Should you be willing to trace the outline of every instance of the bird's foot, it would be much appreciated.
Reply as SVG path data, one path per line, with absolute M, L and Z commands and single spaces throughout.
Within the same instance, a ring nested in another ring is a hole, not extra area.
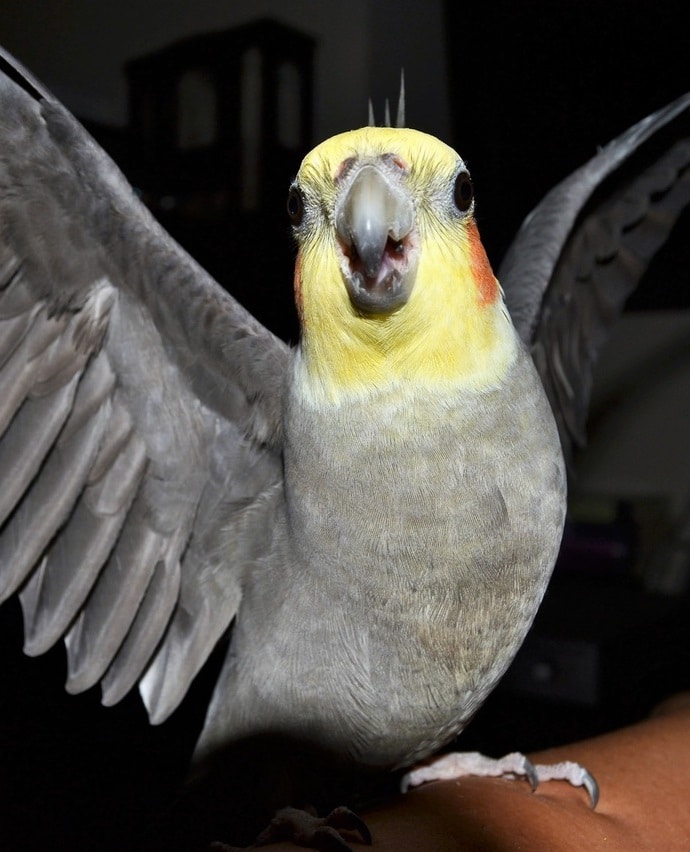
M 361 838 L 361 842 L 371 846 L 372 839 L 368 828 L 361 818 L 346 807 L 337 807 L 325 817 L 321 818 L 311 811 L 288 807 L 278 811 L 266 829 L 260 833 L 252 845 L 243 849 L 255 849 L 286 840 L 291 841 L 297 845 L 327 852 L 351 852 L 351 848 L 341 834 L 342 831 L 357 833 Z M 239 848 L 220 843 L 214 843 L 211 847 L 212 852 L 240 852 Z
M 469 775 L 496 777 L 525 777 L 534 792 L 540 782 L 552 780 L 564 780 L 575 786 L 583 786 L 589 794 L 592 810 L 596 807 L 599 797 L 598 784 L 592 775 L 581 765 L 568 761 L 552 764 L 533 764 L 522 753 L 515 752 L 498 759 L 489 758 L 477 752 L 455 752 L 441 756 L 430 764 L 413 770 L 404 775 L 401 782 L 402 791 L 406 792 L 410 787 L 417 786 L 427 781 L 451 779 Z

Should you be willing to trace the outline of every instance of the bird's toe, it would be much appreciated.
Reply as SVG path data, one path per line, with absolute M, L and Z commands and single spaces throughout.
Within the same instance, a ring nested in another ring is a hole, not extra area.
M 497 759 L 487 757 L 477 752 L 454 752 L 443 755 L 427 765 L 411 770 L 402 778 L 401 787 L 404 793 L 411 787 L 435 780 L 447 780 L 470 775 L 486 777 L 525 777 L 534 792 L 540 782 L 555 780 L 564 780 L 575 786 L 583 786 L 589 795 L 591 808 L 595 809 L 599 798 L 599 789 L 596 780 L 585 768 L 578 764 L 570 761 L 553 764 L 534 764 L 520 752 L 514 752 Z

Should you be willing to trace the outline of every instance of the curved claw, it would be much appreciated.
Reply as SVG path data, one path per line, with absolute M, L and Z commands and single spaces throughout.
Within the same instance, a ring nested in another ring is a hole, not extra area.
M 524 775 L 530 785 L 532 792 L 536 791 L 540 781 L 553 780 L 565 780 L 575 786 L 583 786 L 590 797 L 590 806 L 592 810 L 596 809 L 599 799 L 599 786 L 596 780 L 588 770 L 576 763 L 568 762 L 551 765 L 535 765 L 526 757 L 520 755 L 522 759 L 522 765 L 520 774 Z M 518 756 L 515 753 L 507 756 L 504 760 Z
M 530 785 L 532 792 L 535 792 L 539 783 L 539 777 L 535 766 L 527 757 L 523 757 L 522 773 Z
M 592 810 L 596 809 L 599 799 L 599 786 L 595 778 L 585 769 L 582 780 L 582 785 L 584 786 L 590 797 L 590 806 Z
M 331 811 L 324 819 L 324 824 L 328 826 L 339 830 L 343 829 L 356 832 L 360 835 L 362 842 L 366 845 L 372 845 L 372 837 L 367 825 L 358 815 L 345 806 L 340 806 Z
M 569 782 L 572 786 L 583 786 L 590 797 L 590 808 L 595 809 L 599 800 L 599 786 L 595 779 L 588 770 L 581 765 L 570 761 L 565 761 L 557 764 L 538 764 L 534 767 L 539 781 L 560 780 Z

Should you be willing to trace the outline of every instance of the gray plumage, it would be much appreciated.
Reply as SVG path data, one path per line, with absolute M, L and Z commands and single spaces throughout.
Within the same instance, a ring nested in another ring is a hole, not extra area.
M 324 422 L 297 397 L 291 382 L 294 354 L 208 277 L 151 218 L 113 164 L 63 108 L 5 53 L 0 85 L 0 468 L 3 472 L 0 597 L 20 591 L 28 653 L 38 655 L 64 636 L 69 664 L 68 689 L 77 693 L 101 681 L 105 704 L 113 704 L 137 684 L 153 723 L 173 712 L 221 635 L 235 622 L 229 655 L 219 679 L 200 744 L 201 755 L 235 737 L 266 729 L 304 735 L 370 766 L 392 767 L 423 757 L 460 730 L 507 667 L 541 599 L 558 547 L 565 488 L 557 440 L 532 364 L 523 351 L 498 402 L 489 395 L 458 400 L 455 420 L 427 430 L 414 425 L 425 400 L 394 412 L 415 437 L 430 488 L 418 488 L 420 469 L 394 440 L 375 433 L 367 445 L 357 409 L 342 422 Z M 579 436 L 594 356 L 600 337 L 689 199 L 687 140 L 629 181 L 613 200 L 582 217 L 594 189 L 651 136 L 690 108 L 688 95 L 622 136 L 550 194 L 523 227 L 500 272 L 508 304 L 524 341 L 531 348 L 558 418 Z M 500 565 L 484 559 L 484 532 L 503 554 Z M 478 449 L 487 433 L 506 449 L 483 457 Z M 313 440 L 315 433 L 341 435 L 336 451 Z M 377 494 L 357 493 L 357 482 L 377 481 Z M 390 574 L 361 570 L 375 561 L 392 566 Z M 396 487 L 399 499 L 389 505 L 376 497 Z M 443 452 L 449 441 L 458 443 L 451 465 Z M 626 274 L 609 277 L 611 255 Z
M 469 721 L 507 667 L 542 596 L 558 547 L 563 519 L 563 478 L 555 431 L 521 428 L 549 418 L 547 400 L 529 393 L 539 382 L 526 356 L 511 369 L 507 401 L 504 388 L 461 395 L 447 420 L 429 424 L 428 411 L 436 408 L 435 396 L 400 399 L 396 393 L 371 402 L 384 406 L 394 426 L 371 433 L 367 407 L 352 406 L 325 414 L 314 410 L 291 391 L 286 409 L 285 485 L 291 536 L 279 540 L 272 562 L 284 566 L 280 572 L 266 570 L 251 576 L 246 611 L 241 610 L 233 639 L 235 653 L 222 672 L 199 748 L 203 753 L 221 745 L 228 731 L 248 735 L 257 730 L 284 730 L 297 739 L 312 740 L 363 765 L 387 768 L 407 765 L 439 747 Z M 485 434 L 496 435 L 505 451 L 480 450 Z M 323 433 L 340 435 L 337 447 L 314 440 Z M 501 562 L 486 553 L 487 537 L 494 537 Z M 371 480 L 378 485 L 367 492 L 357 485 Z M 446 447 L 458 447 L 450 462 Z M 533 512 L 539 511 L 540 525 L 535 526 Z M 394 494 L 396 499 L 382 500 L 380 494 Z M 505 420 L 506 404 L 513 416 Z
M 242 576 L 254 558 L 253 530 L 263 540 L 272 523 L 273 494 L 280 489 L 281 400 L 289 350 L 209 278 L 152 219 L 113 164 L 66 111 L 29 77 L 41 99 L 33 98 L 3 74 L 0 173 L 2 384 L 1 407 L 3 479 L 0 583 L 3 599 L 21 587 L 27 653 L 41 653 L 65 634 L 69 665 L 68 690 L 82 691 L 102 679 L 105 704 L 117 701 L 147 672 L 145 699 L 152 722 L 162 721 L 180 702 L 192 679 L 237 612 Z M 234 542 L 232 560 L 222 553 L 221 535 Z
M 585 421 L 591 392 L 592 372 L 601 344 L 659 248 L 663 245 L 690 198 L 690 131 L 688 127 L 689 96 L 685 95 L 632 126 L 554 188 L 525 220 L 499 267 L 498 275 L 505 292 L 506 302 L 519 334 L 530 348 L 555 414 L 565 453 L 570 456 L 574 445 L 585 444 Z M 658 148 L 669 123 L 673 130 L 665 147 Z

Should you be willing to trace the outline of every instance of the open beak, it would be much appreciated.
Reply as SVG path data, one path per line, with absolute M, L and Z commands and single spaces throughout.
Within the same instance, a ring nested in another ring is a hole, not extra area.
M 385 156 L 355 164 L 347 170 L 343 188 L 336 204 L 335 225 L 344 255 L 343 271 L 346 285 L 353 305 L 365 314 L 389 313 L 405 304 L 412 290 L 416 268 L 415 211 L 411 196 L 404 182 L 404 172 L 391 161 L 391 156 Z

